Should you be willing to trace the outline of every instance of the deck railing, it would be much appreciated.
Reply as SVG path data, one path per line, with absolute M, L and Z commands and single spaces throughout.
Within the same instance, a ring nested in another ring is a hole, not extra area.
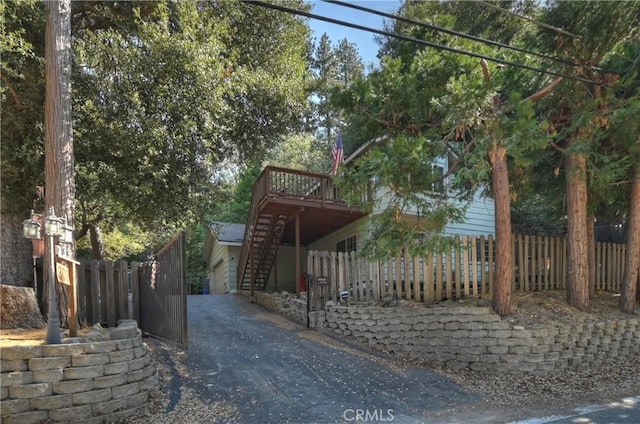
M 245 229 L 243 245 L 237 270 L 238 281 L 239 285 L 244 278 L 244 274 L 249 256 L 253 228 L 262 206 L 265 202 L 279 198 L 283 198 L 310 201 L 325 204 L 325 203 L 344 204 L 338 189 L 333 183 L 330 176 L 326 174 L 268 166 L 261 172 L 254 185 L 248 219 Z
M 258 205 L 268 197 L 273 196 L 309 200 L 321 202 L 328 202 L 344 204 L 338 189 L 333 183 L 330 176 L 325 174 L 281 168 L 268 166 L 263 171 L 258 178 L 254 187 L 253 200 Z

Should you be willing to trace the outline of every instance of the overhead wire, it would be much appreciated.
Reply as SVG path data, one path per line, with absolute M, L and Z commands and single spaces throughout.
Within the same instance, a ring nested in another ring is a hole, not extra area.
M 515 12 L 505 9 L 482 0 L 478 0 L 477 2 L 485 6 L 493 9 L 531 22 L 537 25 L 545 28 L 550 29 L 561 34 L 570 36 L 576 38 L 580 39 L 580 36 L 567 31 L 561 28 L 556 27 L 536 20 L 524 15 L 519 14 Z
M 434 30 L 440 32 L 498 47 L 508 49 L 527 54 L 534 55 L 538 57 L 576 67 L 576 63 L 540 53 L 531 51 L 507 44 L 495 41 L 464 33 L 439 26 L 393 14 L 346 2 L 337 0 L 322 0 L 325 2 L 336 5 L 354 9 L 403 22 Z
M 243 3 L 289 13 L 296 15 L 344 26 L 359 30 L 395 38 L 434 48 L 481 59 L 518 68 L 546 74 L 578 81 L 590 84 L 606 86 L 606 84 L 588 79 L 551 70 L 534 67 L 473 52 L 435 43 L 420 39 L 390 32 L 349 22 L 323 16 L 280 5 L 257 0 L 243 0 Z

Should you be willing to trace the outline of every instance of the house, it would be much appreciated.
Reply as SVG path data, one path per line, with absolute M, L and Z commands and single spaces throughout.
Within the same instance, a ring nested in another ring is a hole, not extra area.
M 207 236 L 204 254 L 214 288 L 212 293 L 242 290 L 288 290 L 300 292 L 301 287 L 300 278 L 306 270 L 307 250 L 348 251 L 357 250 L 359 244 L 366 236 L 367 214 L 346 205 L 329 175 L 268 166 L 261 173 L 254 186 L 247 225 L 213 223 Z M 467 209 L 463 223 L 448 223 L 444 230 L 444 235 L 486 235 L 495 233 L 493 200 L 478 192 Z M 225 238 L 226 229 L 220 230 L 220 226 L 234 226 L 236 233 L 232 242 Z M 435 166 L 448 167 L 448 158 L 437 160 Z M 410 220 L 418 218 L 407 213 L 405 219 Z M 351 160 L 362 150 L 358 150 L 346 160 Z M 244 232 L 243 237 L 239 237 L 240 227 Z M 237 285 L 232 282 L 233 276 L 237 277 Z
M 203 259 L 208 270 L 209 290 L 210 294 L 234 293 L 238 291 L 237 279 L 238 271 L 238 258 L 240 258 L 246 225 L 238 223 L 211 222 L 206 233 L 203 254 Z M 264 289 L 268 291 L 295 291 L 296 287 L 295 269 L 291 266 L 295 261 L 295 247 L 290 245 L 281 245 L 278 250 L 277 258 L 270 273 Z M 302 257 L 306 257 L 307 251 L 304 247 L 300 253 Z
M 236 291 L 237 269 L 237 261 L 240 256 L 245 228 L 245 224 L 215 222 L 211 222 L 205 236 L 205 243 L 203 253 L 203 259 L 207 267 L 209 278 L 209 292 L 212 294 L 218 294 L 232 292 Z

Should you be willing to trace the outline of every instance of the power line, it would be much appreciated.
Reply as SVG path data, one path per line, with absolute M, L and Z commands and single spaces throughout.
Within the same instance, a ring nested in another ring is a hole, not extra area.
M 395 38 L 438 49 L 482 59 L 493 62 L 514 67 L 578 81 L 591 84 L 605 86 L 605 84 L 591 80 L 550 70 L 538 68 L 480 54 L 423 40 L 369 27 L 306 12 L 280 5 L 252 0 L 243 0 L 244 3 L 266 8 L 319 20 L 368 32 Z
M 392 14 L 346 2 L 337 0 L 323 0 L 325 2 L 374 14 L 384 17 L 434 30 L 452 35 L 495 46 L 537 56 L 546 59 L 573 66 L 576 66 L 576 63 L 562 59 L 531 51 L 526 50 L 518 47 L 503 43 L 460 32 L 446 28 L 427 23 L 397 15 Z
M 477 1 L 487 7 L 494 9 L 503 13 L 518 17 L 525 20 L 529 21 L 535 24 L 557 32 L 566 35 L 576 38 L 580 39 L 581 37 L 575 34 L 569 32 L 565 30 L 542 22 L 538 21 L 524 15 L 519 14 L 492 4 L 485 1 Z

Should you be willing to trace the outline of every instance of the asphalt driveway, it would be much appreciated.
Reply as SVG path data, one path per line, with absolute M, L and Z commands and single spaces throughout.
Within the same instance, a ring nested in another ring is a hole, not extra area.
M 185 353 L 184 364 L 189 370 L 189 377 L 180 382 L 196 390 L 205 401 L 231 403 L 239 413 L 237 421 L 244 423 L 271 423 L 388 422 L 401 423 L 434 422 L 432 417 L 445 411 L 480 403 L 481 399 L 443 376 L 424 368 L 408 366 L 399 361 L 341 341 L 294 323 L 255 304 L 250 304 L 246 298 L 238 295 L 189 296 L 189 349 Z

